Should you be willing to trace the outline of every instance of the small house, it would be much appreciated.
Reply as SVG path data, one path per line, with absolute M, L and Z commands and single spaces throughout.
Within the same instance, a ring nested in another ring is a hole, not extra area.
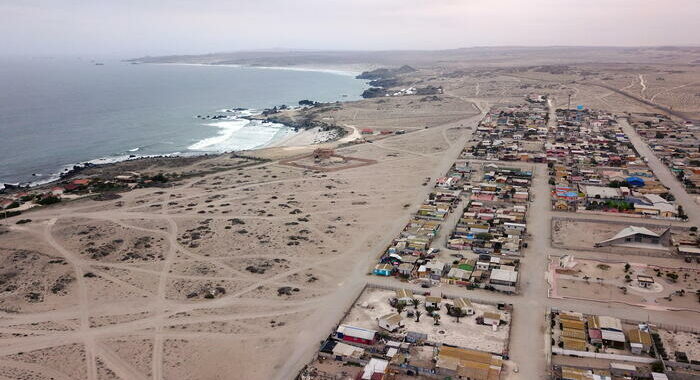
M 405 289 L 399 289 L 395 291 L 397 302 L 405 305 L 408 304 L 412 302 L 414 298 L 412 291 Z
M 483 322 L 481 322 L 485 325 L 499 325 L 500 323 L 500 319 L 501 317 L 499 313 L 491 312 L 485 312 L 482 317 Z
M 503 269 L 495 269 L 491 270 L 490 278 L 489 282 L 494 285 L 498 285 L 515 286 L 517 282 L 518 271 L 513 270 Z
M 393 332 L 404 326 L 403 325 L 401 315 L 397 313 L 391 313 L 386 315 L 385 315 L 378 318 L 378 323 L 379 327 L 388 331 Z
M 637 275 L 637 281 L 639 285 L 639 287 L 644 288 L 648 288 L 653 286 L 655 281 L 653 277 L 644 275 Z
M 632 353 L 639 355 L 650 352 L 651 347 L 652 343 L 652 339 L 650 333 L 639 329 L 633 329 L 628 332 L 628 336 Z
M 390 276 L 393 269 L 393 266 L 389 264 L 377 264 L 373 272 L 375 275 L 386 276 Z
M 356 327 L 348 325 L 340 325 L 336 331 L 336 336 L 337 338 L 345 341 L 363 344 L 367 345 L 371 345 L 375 343 L 377 331 L 373 330 Z
M 442 298 L 434 296 L 426 296 L 425 299 L 425 306 L 426 308 L 430 308 L 439 309 L 441 306 Z
M 460 310 L 461 314 L 469 316 L 475 314 L 475 311 L 470 300 L 466 298 L 458 298 L 453 301 L 453 307 L 459 310 Z
M 403 263 L 398 266 L 398 273 L 403 276 L 410 276 L 413 270 L 414 266 L 413 264 L 409 263 Z

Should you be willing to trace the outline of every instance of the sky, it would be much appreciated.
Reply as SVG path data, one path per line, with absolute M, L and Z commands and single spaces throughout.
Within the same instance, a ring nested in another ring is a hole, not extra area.
M 0 54 L 30 56 L 81 55 L 135 57 L 147 55 L 194 54 L 242 50 L 281 49 L 354 50 L 437 49 L 482 46 L 549 46 L 560 45 L 611 46 L 700 45 L 700 0 L 389 0 L 51 0 L 0 0 Z

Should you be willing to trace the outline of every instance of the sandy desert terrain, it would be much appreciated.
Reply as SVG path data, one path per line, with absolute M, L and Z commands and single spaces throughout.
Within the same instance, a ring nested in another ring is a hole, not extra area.
M 121 193 L 117 200 L 80 199 L 34 210 L 0 222 L 0 379 L 291 379 L 313 355 L 319 343 L 339 321 L 365 284 L 369 267 L 431 190 L 422 183 L 443 174 L 458 156 L 480 118 L 490 105 L 519 101 L 528 93 L 548 93 L 559 107 L 569 102 L 617 112 L 662 112 L 667 108 L 695 118 L 700 114 L 699 49 L 665 50 L 660 49 L 582 50 L 520 50 L 450 51 L 435 55 L 415 53 L 359 55 L 353 58 L 332 55 L 312 62 L 302 56 L 195 58 L 200 62 L 336 66 L 340 63 L 364 67 L 413 64 L 418 71 L 400 76 L 403 85 L 442 86 L 444 92 L 432 100 L 417 96 L 377 98 L 345 103 L 316 116 L 346 128 L 349 139 L 308 146 L 301 142 L 247 153 L 269 161 L 256 161 L 227 155 L 122 164 L 84 172 L 86 176 L 105 171 L 167 172 L 178 176 L 170 185 Z M 280 159 L 311 153 L 317 147 L 336 147 L 337 154 L 377 161 L 373 165 L 326 172 L 281 165 Z M 368 143 L 348 144 L 363 128 L 408 132 L 402 135 L 365 137 Z M 536 222 L 533 231 L 548 229 L 550 223 Z M 534 238 L 546 242 L 546 234 Z M 194 58 L 169 58 L 181 61 Z

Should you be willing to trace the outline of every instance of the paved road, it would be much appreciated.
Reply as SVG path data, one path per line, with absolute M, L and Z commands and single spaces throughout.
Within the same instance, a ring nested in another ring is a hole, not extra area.
M 647 144 L 641 138 L 634 128 L 629 124 L 627 119 L 618 119 L 618 122 L 631 141 L 638 153 L 643 157 L 647 159 L 647 164 L 656 176 L 663 184 L 669 188 L 676 199 L 676 203 L 682 206 L 689 219 L 690 225 L 698 225 L 700 222 L 700 207 L 687 192 L 684 187 L 672 173 L 664 163 L 659 160 Z

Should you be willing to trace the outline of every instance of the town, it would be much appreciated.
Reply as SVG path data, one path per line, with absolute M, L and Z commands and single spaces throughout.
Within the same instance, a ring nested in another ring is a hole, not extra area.
M 552 380 L 690 379 L 700 377 L 700 325 L 677 325 L 658 318 L 642 320 L 628 317 L 646 309 L 676 313 L 700 313 L 700 240 L 696 223 L 700 220 L 685 213 L 684 206 L 696 209 L 698 205 L 678 204 L 670 186 L 657 176 L 659 168 L 649 166 L 649 159 L 628 136 L 636 130 L 691 194 L 695 188 L 698 144 L 691 124 L 680 126 L 661 116 L 624 116 L 580 106 L 574 109 L 553 109 L 547 95 L 531 94 L 520 104 L 495 105 L 486 113 L 456 161 L 442 177 L 425 179 L 433 188 L 370 270 L 368 281 L 343 318 L 319 348 L 317 358 L 299 374 L 298 379 L 404 379 L 413 378 L 490 380 L 516 378 L 520 364 L 512 361 L 509 353 L 527 347 L 521 336 L 537 336 L 521 332 L 517 319 L 524 313 L 541 319 L 546 327 L 547 359 Z M 624 312 L 618 317 L 606 315 L 604 304 L 620 304 Z M 540 282 L 541 286 L 524 292 L 523 282 Z

